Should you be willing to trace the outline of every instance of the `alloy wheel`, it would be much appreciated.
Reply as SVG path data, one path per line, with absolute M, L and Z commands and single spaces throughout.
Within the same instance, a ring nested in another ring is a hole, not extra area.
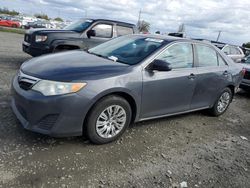
M 98 117 L 96 123 L 96 131 L 99 136 L 103 138 L 111 138 L 115 136 L 122 130 L 125 125 L 127 116 L 125 111 L 124 108 L 119 105 L 112 105 L 104 109 Z
M 230 102 L 230 93 L 226 91 L 220 96 L 217 106 L 217 109 L 219 113 L 223 113 L 227 108 Z

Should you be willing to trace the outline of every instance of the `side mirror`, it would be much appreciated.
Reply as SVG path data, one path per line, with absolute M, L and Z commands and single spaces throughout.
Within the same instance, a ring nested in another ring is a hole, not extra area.
M 147 69 L 149 70 L 166 71 L 171 71 L 172 69 L 171 64 L 165 61 L 157 59 L 155 59 L 148 67 Z
M 96 36 L 96 31 L 91 29 L 92 30 L 87 31 L 87 37 L 90 38 L 92 37 L 90 36 Z

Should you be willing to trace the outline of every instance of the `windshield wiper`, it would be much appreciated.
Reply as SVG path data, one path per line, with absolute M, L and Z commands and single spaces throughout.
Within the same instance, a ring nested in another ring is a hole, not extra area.
M 127 63 L 118 59 L 117 57 L 113 56 L 106 56 L 99 54 L 94 53 L 89 51 L 88 49 L 87 52 L 87 53 L 98 56 L 99 57 L 100 57 L 111 60 L 115 62 L 124 63 L 122 64 L 127 64 Z
M 88 50 L 87 51 L 88 53 L 93 55 L 107 59 L 110 59 L 108 57 L 103 55 L 91 52 Z
M 115 62 L 126 64 L 128 64 L 124 61 L 120 60 L 115 56 L 109 56 L 108 59 L 113 60 Z

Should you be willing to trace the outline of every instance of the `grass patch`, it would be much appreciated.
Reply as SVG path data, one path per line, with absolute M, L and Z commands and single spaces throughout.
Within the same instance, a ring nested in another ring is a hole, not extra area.
M 7 32 L 11 33 L 24 34 L 25 32 L 25 30 L 24 29 L 10 28 L 4 27 L 0 27 L 0 32 Z

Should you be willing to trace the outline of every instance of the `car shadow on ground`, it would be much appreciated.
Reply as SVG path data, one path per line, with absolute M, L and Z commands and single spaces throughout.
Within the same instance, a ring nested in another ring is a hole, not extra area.
M 245 98 L 250 99 L 250 92 L 245 91 L 243 90 L 239 90 L 241 91 L 237 92 L 236 96 L 240 97 L 244 97 Z
M 58 146 L 64 144 L 68 144 L 79 145 L 84 146 L 93 145 L 86 136 L 66 137 L 61 138 L 57 138 L 37 133 L 24 129 L 19 121 L 15 118 L 15 122 L 16 126 L 14 126 L 16 134 L 20 137 L 21 141 L 22 142 L 28 145 L 32 146 L 35 144 L 41 147 L 47 147 L 53 145 L 54 148 L 54 146 Z M 132 131 L 133 133 L 133 129 L 141 129 L 139 128 L 147 129 L 148 127 L 157 126 L 161 124 L 165 124 L 168 125 L 173 124 L 173 122 L 178 125 L 178 120 L 182 120 L 190 117 L 191 116 L 209 116 L 206 114 L 208 114 L 206 110 L 202 110 L 204 111 L 199 111 L 178 115 L 160 118 L 134 123 L 130 125 L 126 133 L 125 134 L 129 136 Z M 112 145 L 119 141 L 119 139 L 116 141 L 109 144 L 113 144 Z M 122 137 L 126 135 L 122 135 L 121 138 L 124 138 Z M 12 113 L 12 114 L 14 118 L 14 114 Z

